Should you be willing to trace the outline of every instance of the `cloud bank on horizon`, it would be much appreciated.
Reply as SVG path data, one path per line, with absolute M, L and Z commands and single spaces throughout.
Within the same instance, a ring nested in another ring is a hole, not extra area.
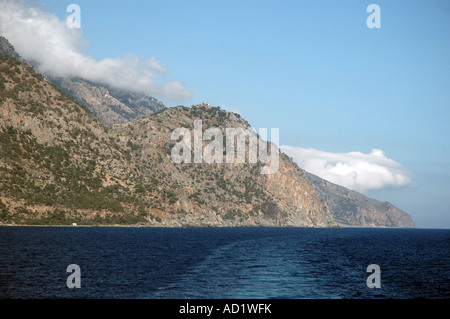
M 39 71 L 53 76 L 70 77 L 80 77 L 84 79 L 109 85 L 115 88 L 124 89 L 144 93 L 173 101 L 186 101 L 192 99 L 192 92 L 185 88 L 180 81 L 168 81 L 161 83 L 157 83 L 157 77 L 168 73 L 166 66 L 160 61 L 153 57 L 146 61 L 139 57 L 129 54 L 116 58 L 108 58 L 98 61 L 83 53 L 82 47 L 88 42 L 82 36 L 80 29 L 69 28 L 65 21 L 61 21 L 58 17 L 39 8 L 28 6 L 21 1 L 7 0 L 0 0 L 0 34 L 7 38 L 22 57 L 30 61 L 37 62 Z
M 365 154 L 361 152 L 335 153 L 327 152 L 309 148 L 294 147 L 283 145 L 280 150 L 292 158 L 300 167 L 309 172 L 331 182 L 358 192 L 365 193 L 369 190 L 390 187 L 398 187 L 407 186 L 412 184 L 412 174 L 405 167 L 393 160 L 385 156 L 384 151 L 374 148 L 370 154 Z

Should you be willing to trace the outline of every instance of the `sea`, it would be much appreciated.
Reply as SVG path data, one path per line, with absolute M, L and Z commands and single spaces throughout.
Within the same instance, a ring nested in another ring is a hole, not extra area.
M 61 298 L 104 299 L 334 299 L 450 299 L 450 229 L 338 228 L 158 228 L 136 227 L 86 227 L 78 226 L 62 227 L 2 226 L 0 230 L 0 299 L 46 299 Z

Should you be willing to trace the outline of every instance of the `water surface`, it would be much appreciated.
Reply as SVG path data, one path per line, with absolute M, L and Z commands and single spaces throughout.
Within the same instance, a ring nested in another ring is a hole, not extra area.
M 239 298 L 450 298 L 450 271 L 449 260 L 450 230 L 426 229 L 382 229 L 368 228 L 327 229 L 287 228 L 142 228 L 120 227 L 0 227 L 0 298 Z M 378 264 L 381 269 L 381 289 L 369 289 L 365 283 L 369 274 L 365 271 L 369 264 Z M 69 264 L 78 264 L 81 270 L 81 288 L 69 289 L 65 283 L 69 274 L 65 271 Z

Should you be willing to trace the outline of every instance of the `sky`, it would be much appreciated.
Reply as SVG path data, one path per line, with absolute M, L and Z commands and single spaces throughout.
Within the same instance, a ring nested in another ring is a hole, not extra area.
M 418 228 L 450 228 L 450 2 L 445 0 L 372 1 L 356 0 L 144 0 L 38 0 L 22 1 L 0 0 L 0 33 L 8 38 L 23 57 L 40 61 L 41 71 L 62 75 L 78 75 L 94 81 L 102 80 L 113 86 L 144 92 L 159 99 L 168 106 L 208 103 L 239 114 L 255 128 L 279 128 L 280 148 L 303 168 L 326 179 L 381 201 L 388 201 L 410 214 Z M 66 19 L 77 11 L 66 10 L 71 3 L 79 6 L 79 28 L 69 28 Z M 379 12 L 367 10 L 370 4 L 378 5 Z M 371 22 L 379 22 L 379 27 L 370 28 Z

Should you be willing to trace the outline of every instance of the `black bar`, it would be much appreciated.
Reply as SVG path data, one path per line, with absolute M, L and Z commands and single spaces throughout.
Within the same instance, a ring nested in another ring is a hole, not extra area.
M 64 315 L 78 316 L 85 317 L 87 313 L 91 315 L 99 315 L 102 319 L 109 315 L 119 318 L 131 319 L 136 317 L 135 314 L 141 314 L 139 318 L 233 318 L 309 318 L 326 315 L 343 315 L 352 317 L 363 318 L 377 314 L 383 317 L 387 315 L 394 317 L 392 310 L 402 314 L 401 319 L 408 315 L 415 315 L 431 309 L 434 314 L 446 309 L 449 299 L 374 299 L 366 300 L 346 299 L 342 300 L 302 299 L 182 299 L 165 300 L 153 299 L 148 300 L 136 299 L 42 299 L 22 300 L 16 299 L 6 300 L 0 300 L 0 308 L 4 313 L 11 310 L 15 316 L 22 314 Z

